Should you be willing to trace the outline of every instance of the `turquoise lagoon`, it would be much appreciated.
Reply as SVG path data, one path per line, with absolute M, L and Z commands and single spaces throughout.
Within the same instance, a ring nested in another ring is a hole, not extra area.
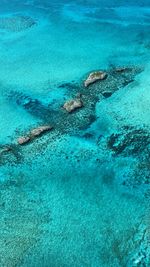
M 0 267 L 129 267 L 150 266 L 150 161 L 150 5 L 149 0 L 134 1 L 114 0 L 78 0 L 74 1 L 60 0 L 11 0 L 0 0 L 0 166 Z M 16 139 L 36 126 L 50 123 L 54 126 L 54 130 L 24 146 L 19 146 Z M 106 70 L 109 78 L 86 89 L 82 86 L 85 78 L 92 70 Z M 62 108 L 65 101 L 76 96 L 79 92 L 83 93 L 84 107 L 72 114 L 67 114 Z M 122 67 L 126 68 L 118 73 L 116 69 Z M 11 147 L 10 151 L 3 151 L 6 146 Z M 110 93 L 109 97 L 105 97 L 106 92 Z

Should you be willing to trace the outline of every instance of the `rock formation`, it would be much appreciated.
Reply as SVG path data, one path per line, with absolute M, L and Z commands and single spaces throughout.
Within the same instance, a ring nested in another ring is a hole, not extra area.
M 46 132 L 52 130 L 53 127 L 49 125 L 43 125 L 45 126 L 40 126 L 31 130 L 27 135 L 17 138 L 19 139 L 17 140 L 19 145 L 23 145 L 28 143 L 30 141 Z
M 23 137 L 19 137 L 18 140 L 17 140 L 19 145 L 23 145 L 29 142 L 30 141 L 30 137 L 28 136 L 21 136 Z
M 106 79 L 107 75 L 107 73 L 102 71 L 98 71 L 94 72 L 90 73 L 90 74 L 86 80 L 84 82 L 84 86 L 87 87 L 91 84 L 96 83 L 94 82 Z
M 66 102 L 63 107 L 66 111 L 70 113 L 76 110 L 77 109 L 81 108 L 83 105 L 83 103 L 81 99 L 79 98 L 75 98 L 77 99 L 73 99 Z

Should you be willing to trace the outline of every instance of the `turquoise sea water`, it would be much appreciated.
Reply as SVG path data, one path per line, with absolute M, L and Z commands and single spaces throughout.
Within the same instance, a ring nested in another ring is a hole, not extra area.
M 0 167 L 0 267 L 137 267 L 150 267 L 150 261 L 150 78 L 150 0 L 135 1 L 115 0 L 78 0 L 74 1 L 64 0 L 0 0 Z M 23 146 L 17 145 L 17 139 L 35 127 L 47 124 L 53 125 L 53 130 Z M 92 70 L 104 70 L 109 74 L 105 81 L 98 82 L 88 88 L 84 88 L 83 81 Z M 83 108 L 69 114 L 62 109 L 63 104 L 69 99 L 75 98 L 78 93 L 83 93 Z M 117 72 L 117 68 L 123 67 L 123 71 Z

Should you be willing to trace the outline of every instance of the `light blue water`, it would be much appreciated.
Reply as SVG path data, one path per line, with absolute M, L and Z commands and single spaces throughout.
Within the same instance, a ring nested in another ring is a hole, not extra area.
M 150 5 L 149 0 L 135 1 L 99 0 L 79 0 L 75 1 L 63 0 L 22 0 L 0 0 L 0 165 L 0 267 L 126 267 L 150 266 L 150 180 L 149 161 L 150 151 L 150 62 L 149 54 L 150 48 Z M 54 126 L 54 130 L 23 147 L 17 145 L 17 138 L 36 126 L 49 123 Z M 90 88 L 83 88 L 83 81 L 89 71 L 107 69 L 109 79 Z M 79 92 L 83 93 L 84 107 L 76 112 L 68 115 L 62 110 L 62 106 L 66 100 L 74 97 Z M 114 68 L 123 66 L 131 68 L 123 73 L 116 73 Z M 101 91 L 116 91 L 108 98 L 102 97 Z M 11 151 L 2 151 L 5 145 L 11 146 Z

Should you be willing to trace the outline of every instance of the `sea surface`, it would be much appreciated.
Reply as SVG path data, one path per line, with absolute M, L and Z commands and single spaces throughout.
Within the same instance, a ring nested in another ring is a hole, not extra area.
M 0 267 L 150 267 L 150 0 L 21 0 L 0 0 Z M 23 146 L 18 144 L 18 138 L 28 135 L 32 129 L 45 125 L 50 125 L 54 128 Z M 84 83 L 90 72 L 101 70 L 107 72 L 107 78 L 85 88 Z M 80 97 L 84 106 L 70 114 L 63 107 L 65 102 Z

